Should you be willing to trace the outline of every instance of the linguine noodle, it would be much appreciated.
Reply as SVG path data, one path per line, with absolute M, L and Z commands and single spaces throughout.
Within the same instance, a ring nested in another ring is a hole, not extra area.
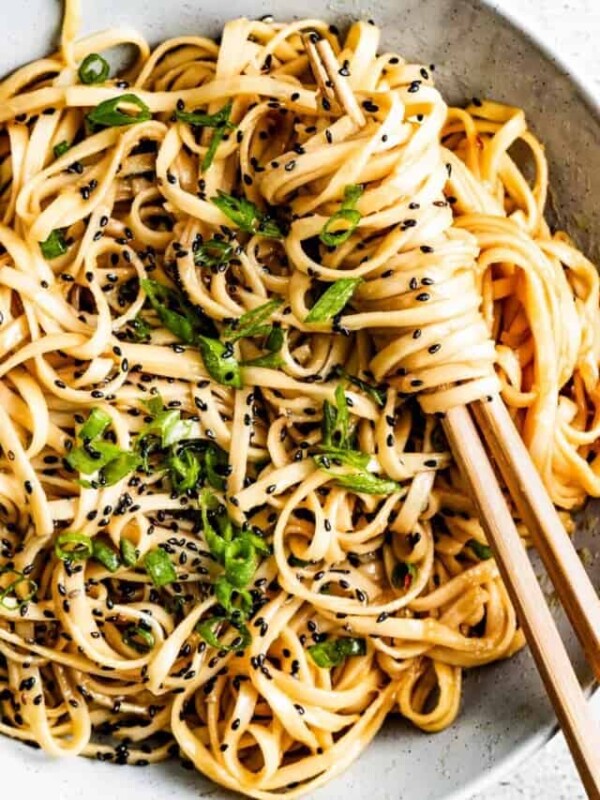
M 432 69 L 379 50 L 380 31 L 357 21 L 342 39 L 335 28 L 315 19 L 286 24 L 238 19 L 226 24 L 220 43 L 193 34 L 172 39 L 153 49 L 131 30 L 111 30 L 77 41 L 79 3 L 67 0 L 60 51 L 19 69 L 0 84 L 0 732 L 48 751 L 141 765 L 179 754 L 219 784 L 257 798 L 307 793 L 339 773 L 371 742 L 388 713 L 398 712 L 427 732 L 451 725 L 460 708 L 462 670 L 508 657 L 523 645 L 523 636 L 437 420 L 449 407 L 501 393 L 569 530 L 569 512 L 600 492 L 598 363 L 600 354 L 599 275 L 563 232 L 553 232 L 544 218 L 548 176 L 544 150 L 527 126 L 524 111 L 485 100 L 450 109 L 434 86 Z M 362 126 L 318 93 L 301 36 L 306 31 L 327 38 L 366 118 Z M 136 62 L 116 76 L 101 55 L 122 44 L 136 48 Z M 527 171 L 512 157 L 517 141 L 527 153 Z

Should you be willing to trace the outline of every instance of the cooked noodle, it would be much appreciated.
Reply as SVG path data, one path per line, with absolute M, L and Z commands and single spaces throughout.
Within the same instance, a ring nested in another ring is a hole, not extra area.
M 226 24 L 220 44 L 193 34 L 171 39 L 153 50 L 131 30 L 112 30 L 77 41 L 78 2 L 67 0 L 61 48 L 56 54 L 23 67 L 0 84 L 0 354 L 0 520 L 0 731 L 56 755 L 79 754 L 119 763 L 145 764 L 179 753 L 212 780 L 253 797 L 297 796 L 336 776 L 370 743 L 388 714 L 397 711 L 427 732 L 450 726 L 459 711 L 462 670 L 508 657 L 524 644 L 521 630 L 436 419 L 450 407 L 501 392 L 564 521 L 589 495 L 600 496 L 598 360 L 600 355 L 599 275 L 562 232 L 552 232 L 543 215 L 547 191 L 546 157 L 520 109 L 485 101 L 450 109 L 434 87 L 431 69 L 378 51 L 380 31 L 370 23 L 353 23 L 345 39 L 318 19 L 284 24 L 239 19 Z M 362 127 L 318 94 L 300 34 L 307 30 L 328 38 L 367 118 Z M 88 55 L 132 44 L 139 58 L 125 73 L 83 84 L 79 67 Z M 215 200 L 219 192 L 248 199 L 242 230 Z M 105 103 L 124 94 L 136 96 L 112 111 L 142 118 L 115 127 Z M 516 141 L 529 150 L 530 181 L 510 154 Z M 332 287 L 347 298 L 324 312 Z M 323 230 L 333 231 L 338 246 L 322 244 Z

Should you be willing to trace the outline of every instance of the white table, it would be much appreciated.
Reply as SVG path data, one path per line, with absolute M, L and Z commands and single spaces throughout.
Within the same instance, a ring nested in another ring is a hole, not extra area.
M 580 76 L 586 76 L 592 88 L 600 98 L 600 0 L 495 0 L 499 9 L 508 11 L 519 19 L 528 21 L 542 36 L 552 49 L 560 53 L 576 70 Z M 498 783 L 483 793 L 473 796 L 472 800 L 515 800 L 522 798 L 529 800 L 584 800 L 585 795 L 561 734 L 513 774 L 507 775 Z M 600 692 L 592 703 L 597 716 L 600 720 Z

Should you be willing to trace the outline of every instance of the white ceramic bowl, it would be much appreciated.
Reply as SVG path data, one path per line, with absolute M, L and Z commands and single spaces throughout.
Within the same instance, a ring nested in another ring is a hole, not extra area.
M 190 31 L 217 34 L 225 20 L 240 15 L 257 17 L 270 12 L 285 20 L 301 14 L 323 17 L 340 24 L 352 17 L 372 18 L 385 30 L 384 45 L 413 60 L 437 64 L 436 79 L 447 98 L 459 103 L 474 95 L 491 97 L 524 107 L 532 124 L 546 144 L 552 174 L 552 213 L 594 257 L 593 230 L 600 230 L 600 205 L 593 202 L 600 194 L 600 121 L 592 99 L 567 76 L 565 69 L 506 18 L 478 0 L 312 0 L 304 6 L 290 0 L 202 0 L 83 0 L 85 32 L 127 24 L 141 30 L 152 42 Z M 432 800 L 467 797 L 484 782 L 538 748 L 554 731 L 554 718 L 529 654 L 525 651 L 512 660 L 466 674 L 461 714 L 456 724 L 441 734 L 427 736 L 398 719 L 389 721 L 372 746 L 348 772 L 316 794 L 323 800 Z M 57 761 L 0 737 L 0 773 L 5 787 L 17 787 L 25 797 L 41 796 L 49 800 L 149 800 L 191 800 L 200 797 L 225 797 L 225 793 L 196 774 L 182 770 L 177 764 L 163 764 L 145 769 L 123 768 L 83 760 Z M 60 25 L 60 4 L 55 0 L 2 0 L 3 22 L 3 45 L 0 51 L 0 75 L 49 51 Z M 595 554 L 599 545 L 600 506 L 591 504 L 581 518 L 576 543 Z M 590 676 L 563 618 L 559 619 L 580 677 L 590 686 Z M 599 559 L 590 565 L 596 584 L 600 583 Z

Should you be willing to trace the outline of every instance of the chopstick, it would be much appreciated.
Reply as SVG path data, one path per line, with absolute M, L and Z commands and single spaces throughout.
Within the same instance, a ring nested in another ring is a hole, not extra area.
M 442 423 L 455 458 L 466 481 L 507 590 L 515 607 L 529 646 L 589 797 L 598 800 L 600 796 L 600 733 L 591 713 L 570 660 L 496 477 L 467 408 L 458 406 L 447 411 Z
M 478 426 L 489 448 L 521 517 L 529 531 L 534 545 L 542 560 L 558 596 L 579 639 L 596 678 L 600 680 L 600 600 L 579 557 L 571 539 L 566 531 L 505 405 L 498 395 L 488 402 L 475 402 L 471 407 Z
M 576 675 L 492 467 L 469 412 L 465 406 L 458 406 L 447 412 L 442 423 L 456 461 L 467 484 L 509 595 L 516 609 L 531 651 L 589 797 L 600 800 L 600 733 L 591 715 Z M 490 402 L 472 404 L 472 409 L 518 509 L 530 532 L 596 676 L 600 676 L 600 602 L 501 398 L 497 396 Z M 309 61 L 320 92 L 327 101 L 338 105 L 361 127 L 366 120 L 349 84 L 339 72 L 339 64 L 329 42 L 313 33 L 303 37 Z
M 366 119 L 346 78 L 339 73 L 340 65 L 329 42 L 314 33 L 305 33 L 302 37 L 312 70 L 322 95 L 331 103 L 339 104 L 357 125 L 361 127 L 366 124 Z

